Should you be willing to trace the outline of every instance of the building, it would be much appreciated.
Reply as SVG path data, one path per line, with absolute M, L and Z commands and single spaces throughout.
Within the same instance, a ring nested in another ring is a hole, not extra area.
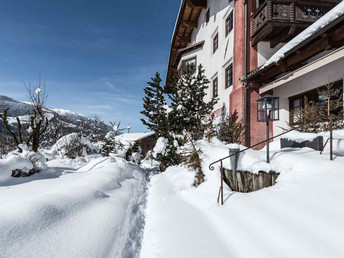
M 217 95 L 220 100 L 213 112 L 218 118 L 223 110 L 228 113 L 237 110 L 239 115 L 247 126 L 246 145 L 254 144 L 266 138 L 265 123 L 257 123 L 256 108 L 256 101 L 265 94 L 274 94 L 281 97 L 281 121 L 275 124 L 271 131 L 273 135 L 281 131 L 279 127 L 290 121 L 290 102 L 294 101 L 293 97 L 312 89 L 325 85 L 323 80 L 308 82 L 300 86 L 301 81 L 288 82 L 296 85 L 291 88 L 288 84 L 276 86 L 276 81 L 289 72 L 295 71 L 303 66 L 315 61 L 332 51 L 336 51 L 342 44 L 339 31 L 335 32 L 335 43 L 325 46 L 312 37 L 308 39 L 307 47 L 300 43 L 299 48 L 292 52 L 285 53 L 287 58 L 282 58 L 276 61 L 276 55 L 281 55 L 282 52 L 290 47 L 295 37 L 317 21 L 325 16 L 340 0 L 244 0 L 182 0 L 172 39 L 166 83 L 166 88 L 172 92 L 170 81 L 172 76 L 189 63 L 202 64 L 210 81 L 207 99 Z M 328 78 L 321 69 L 316 71 L 317 77 Z M 340 81 L 339 71 L 333 78 Z M 305 49 L 308 53 L 300 55 Z M 314 41 L 321 45 L 313 45 Z M 315 76 L 309 75 L 314 80 Z M 332 25 L 336 21 L 331 21 Z M 303 80 L 307 80 L 305 76 Z
M 259 89 L 259 94 L 270 93 L 280 98 L 280 121 L 274 122 L 273 131 L 275 135 L 281 133 L 283 129 L 288 127 L 287 123 L 292 123 L 295 116 L 300 108 L 304 106 L 304 97 L 321 105 L 323 99 L 319 90 L 330 82 L 334 84 L 333 87 L 339 89 L 338 94 L 338 98 L 343 93 L 344 61 L 344 2 L 343 1 L 331 10 L 291 40 L 276 52 L 272 57 L 262 64 L 259 69 L 252 71 L 248 76 L 249 83 L 256 85 Z
M 223 106 L 228 112 L 229 106 L 229 95 L 232 90 L 233 78 L 233 40 L 234 36 L 233 29 L 234 2 L 230 2 L 222 0 L 214 1 L 201 1 L 182 1 L 176 24 L 175 30 L 173 34 L 167 77 L 167 85 L 172 76 L 186 65 L 191 63 L 197 65 L 202 64 L 205 71 L 205 75 L 210 81 L 212 87 L 209 87 L 206 100 L 209 100 L 216 95 L 220 100 L 215 107 L 214 114 L 220 117 Z
M 149 132 L 147 133 L 126 133 L 116 136 L 116 140 L 118 140 L 123 146 L 125 150 L 126 151 L 133 147 L 134 146 L 140 147 L 142 152 L 141 153 L 144 158 L 149 150 L 150 151 L 153 150 L 157 140 L 154 132 Z

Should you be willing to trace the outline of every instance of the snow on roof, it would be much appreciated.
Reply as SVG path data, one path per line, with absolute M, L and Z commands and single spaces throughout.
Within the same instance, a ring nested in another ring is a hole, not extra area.
M 339 17 L 344 15 L 344 1 L 340 3 L 332 9 L 322 17 L 311 25 L 309 27 L 299 34 L 297 36 L 287 43 L 272 56 L 260 69 L 261 70 L 279 61 L 284 57 L 286 53 L 312 36 L 317 32 L 323 28 L 331 23 Z
M 134 142 L 138 140 L 142 140 L 142 139 L 146 138 L 155 134 L 154 132 L 149 132 L 147 133 L 126 133 L 116 136 L 116 138 L 121 139 L 132 142 Z

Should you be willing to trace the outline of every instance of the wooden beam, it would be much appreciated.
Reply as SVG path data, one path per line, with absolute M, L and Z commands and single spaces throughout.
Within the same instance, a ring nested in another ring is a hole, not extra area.
M 182 42 L 187 43 L 191 42 L 191 36 L 178 36 L 176 37 L 178 41 Z
M 300 63 L 301 62 L 322 51 L 330 46 L 328 39 L 324 38 L 322 38 L 312 44 L 310 48 L 310 46 L 306 47 L 308 48 L 302 49 L 302 52 L 300 54 L 291 56 L 287 61 L 288 66 L 289 66 Z
M 207 8 L 207 1 L 205 0 L 188 0 L 187 5 L 188 3 L 188 6 L 192 8 L 192 7 Z
M 198 23 L 195 21 L 190 21 L 182 20 L 181 23 L 182 26 L 186 28 L 191 28 L 193 29 L 198 27 Z

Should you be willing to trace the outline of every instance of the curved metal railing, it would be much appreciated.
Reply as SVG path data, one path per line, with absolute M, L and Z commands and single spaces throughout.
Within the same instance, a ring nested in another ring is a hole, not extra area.
M 215 164 L 220 162 L 221 181 L 221 185 L 219 191 L 217 201 L 219 204 L 220 195 L 221 197 L 221 205 L 223 205 L 223 180 L 224 176 L 223 165 L 223 161 L 231 157 L 248 150 L 249 149 L 251 149 L 259 145 L 274 139 L 279 137 L 290 132 L 297 129 L 294 128 L 289 130 L 275 136 L 269 138 L 265 140 L 248 147 L 245 148 L 232 154 L 213 162 L 209 165 L 209 169 L 212 171 L 214 171 L 215 167 L 214 166 Z

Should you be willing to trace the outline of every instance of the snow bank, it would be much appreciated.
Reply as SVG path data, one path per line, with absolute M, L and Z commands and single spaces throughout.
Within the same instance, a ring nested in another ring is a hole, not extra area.
M 317 32 L 344 14 L 344 1 L 340 3 L 322 17 L 311 25 L 306 29 L 286 44 L 273 55 L 260 69 L 263 69 L 268 66 L 274 63 L 276 63 L 283 58 L 286 53 L 315 34 Z
M 16 155 L 12 155 L 8 158 L 4 159 L 0 159 L 0 182 L 3 182 L 11 178 L 12 170 L 19 169 L 27 172 L 31 170 L 33 168 L 33 164 L 27 159 Z
M 344 213 L 344 209 L 341 204 L 344 196 L 344 158 L 338 156 L 334 161 L 330 161 L 328 155 L 319 156 L 319 152 L 306 148 L 281 150 L 271 153 L 271 165 L 266 164 L 264 151 L 250 151 L 242 157 L 241 167 L 254 170 L 260 168 L 273 169 L 282 172 L 276 185 L 256 192 L 245 194 L 231 192 L 228 186 L 224 185 L 224 206 L 218 205 L 216 201 L 220 184 L 220 173 L 218 169 L 211 171 L 207 168 L 209 163 L 228 154 L 228 147 L 215 140 L 211 143 L 204 141 L 198 142 L 203 152 L 203 166 L 207 181 L 196 188 L 192 187 L 194 175 L 182 167 L 170 167 L 163 173 L 153 176 L 150 183 L 148 196 L 146 224 L 141 255 L 142 258 L 156 258 L 160 257 L 169 258 L 196 258 L 221 257 L 260 258 L 291 257 L 298 258 L 311 257 L 315 258 L 330 257 L 342 257 L 344 253 L 344 224 L 342 220 Z
M 72 168 L 68 169 L 57 177 L 46 178 L 44 174 L 35 175 L 29 183 L 0 187 L 0 257 L 135 257 L 139 249 L 140 230 L 143 226 L 136 222 L 137 206 L 144 189 L 144 173 L 140 168 L 121 159 L 101 158 L 96 158 L 76 171 Z M 47 163 L 51 166 L 57 160 Z M 61 164 L 60 169 L 68 164 Z
M 321 136 L 323 137 L 324 143 L 330 138 L 330 133 L 328 132 L 324 132 L 316 134 L 314 133 L 305 133 L 294 131 L 288 133 L 280 138 L 284 138 L 301 143 L 299 142 L 309 141 L 313 141 L 316 137 Z M 333 131 L 333 151 L 334 155 L 344 156 L 344 130 L 337 130 Z M 326 146 L 325 145 L 324 153 L 329 154 L 330 152 L 330 145 L 328 142 Z M 278 138 L 276 141 L 280 141 Z

